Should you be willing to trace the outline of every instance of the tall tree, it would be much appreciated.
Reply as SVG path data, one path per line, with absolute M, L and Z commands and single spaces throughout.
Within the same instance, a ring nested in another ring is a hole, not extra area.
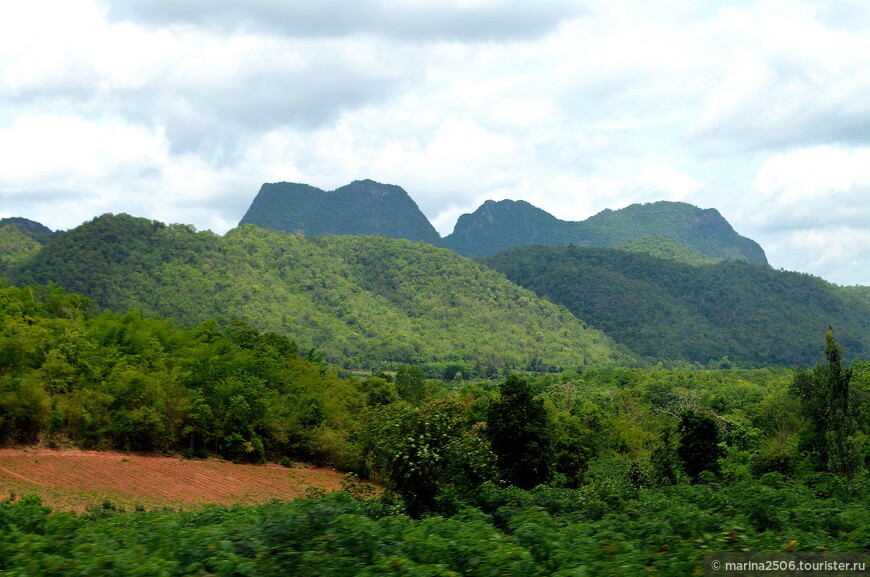
M 527 380 L 511 374 L 500 387 L 500 398 L 490 406 L 487 416 L 487 430 L 492 450 L 496 457 L 496 463 L 504 481 L 523 489 L 528 489 L 548 482 L 550 478 L 550 467 L 552 452 L 552 443 L 547 414 L 542 400 L 535 398 Z
M 717 422 L 710 416 L 691 409 L 682 413 L 679 427 L 680 439 L 678 450 L 678 454 L 682 461 L 685 472 L 696 482 L 702 472 L 709 471 L 718 474 L 719 470 L 718 460 L 722 454 L 721 448 L 719 447 L 720 435 Z
M 416 406 L 420 405 L 425 399 L 426 380 L 422 369 L 415 365 L 404 364 L 398 367 L 395 378 L 395 387 L 398 394 L 401 398 Z
M 487 478 L 488 454 L 473 432 L 468 430 L 464 416 L 465 407 L 455 399 L 447 398 L 428 402 L 418 409 L 407 405 L 388 405 L 373 414 L 366 433 L 375 465 L 384 472 L 388 485 L 403 497 L 409 515 L 416 518 L 437 508 L 437 498 L 440 491 L 450 484 L 461 491 L 468 488 L 461 486 L 474 480 L 481 481 Z
M 807 424 L 801 434 L 800 447 L 818 467 L 850 477 L 858 469 L 859 461 L 854 439 L 855 421 L 850 402 L 850 383 L 853 370 L 843 367 L 840 346 L 834 339 L 833 332 L 830 328 L 826 334 L 825 356 L 828 363 L 820 363 L 810 370 L 796 373 L 791 388 L 792 393 L 798 398 L 802 415 L 807 419 Z

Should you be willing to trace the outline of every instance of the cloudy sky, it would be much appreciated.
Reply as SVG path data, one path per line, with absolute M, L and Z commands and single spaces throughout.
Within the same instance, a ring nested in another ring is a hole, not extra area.
M 870 285 L 870 9 L 865 0 L 658 0 L 355 0 L 29 0 L 0 7 L 0 216 L 25 216 L 55 229 L 69 229 L 104 212 L 124 213 L 224 232 L 236 225 L 263 182 L 296 181 L 330 190 L 365 177 L 405 188 L 443 236 L 450 233 L 459 214 L 472 211 L 486 199 L 524 199 L 564 220 L 582 220 L 604 209 L 657 200 L 683 201 L 720 211 L 740 233 L 761 243 L 774 267 L 814 274 L 836 283 Z

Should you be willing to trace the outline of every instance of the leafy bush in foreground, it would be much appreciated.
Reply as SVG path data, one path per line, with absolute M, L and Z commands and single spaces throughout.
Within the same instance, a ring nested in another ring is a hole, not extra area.
M 653 573 L 664 576 L 684 576 L 700 570 L 704 551 L 782 551 L 786 546 L 795 551 L 870 551 L 870 480 L 864 475 L 849 487 L 837 476 L 821 472 L 796 482 L 774 472 L 757 481 L 726 486 L 684 483 L 657 489 L 636 489 L 625 483 L 595 483 L 576 490 L 541 487 L 528 491 L 486 483 L 452 515 L 410 519 L 390 494 L 378 499 L 355 499 L 344 491 L 324 497 L 250 507 L 213 507 L 191 512 L 151 511 L 121 512 L 107 506 L 83 515 L 53 513 L 32 499 L 0 504 L 0 573 L 11 575 L 194 575 L 309 576 L 406 575 L 410 576 L 613 575 Z

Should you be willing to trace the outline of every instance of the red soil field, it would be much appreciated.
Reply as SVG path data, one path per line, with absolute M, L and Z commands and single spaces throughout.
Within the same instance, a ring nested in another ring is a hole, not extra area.
M 159 508 L 190 509 L 212 503 L 229 505 L 263 503 L 274 499 L 287 500 L 305 496 L 310 489 L 327 492 L 340 489 L 342 473 L 329 469 L 303 466 L 285 467 L 274 464 L 235 464 L 218 459 L 197 460 L 132 453 L 24 448 L 0 449 L 0 500 L 31 493 L 39 495 L 47 506 L 60 510 L 82 511 L 108 500 L 118 507 L 131 508 L 139 506 L 149 509 Z

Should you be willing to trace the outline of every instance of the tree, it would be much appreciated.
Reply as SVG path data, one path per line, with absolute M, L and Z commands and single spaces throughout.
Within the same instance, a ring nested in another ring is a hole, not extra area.
M 397 370 L 395 378 L 395 387 L 398 394 L 402 399 L 416 406 L 422 403 L 425 397 L 426 380 L 423 371 L 415 365 L 402 364 Z
M 487 418 L 487 430 L 492 450 L 496 457 L 496 463 L 504 481 L 523 489 L 529 489 L 549 481 L 552 444 L 547 414 L 542 400 L 534 398 L 528 381 L 511 374 L 500 387 L 500 398 L 489 407 Z
M 672 441 L 672 432 L 670 427 L 666 427 L 663 432 L 661 445 L 653 450 L 650 456 L 650 463 L 652 470 L 653 482 L 659 485 L 674 485 L 677 481 L 677 473 L 679 465 L 679 457 Z
M 184 435 L 189 435 L 189 447 L 190 451 L 195 451 L 197 436 L 204 450 L 206 445 L 213 435 L 215 426 L 214 415 L 202 388 L 198 388 L 190 391 L 189 396 L 189 402 L 186 417 L 186 423 L 182 431 Z
M 457 467 L 466 468 L 459 461 L 464 461 L 467 456 L 457 449 L 466 445 L 461 439 L 468 434 L 464 429 L 463 407 L 453 398 L 427 403 L 418 409 L 407 405 L 386 405 L 369 424 L 377 431 L 369 431 L 369 437 L 375 441 L 371 451 L 384 473 L 388 485 L 403 497 L 409 515 L 418 519 L 423 513 L 436 509 L 436 498 L 443 487 L 452 481 L 451 474 Z
M 702 472 L 709 471 L 715 474 L 719 473 L 718 459 L 722 456 L 722 451 L 719 446 L 720 436 L 718 425 L 713 417 L 693 410 L 689 410 L 682 413 L 679 427 L 680 439 L 677 452 L 683 463 L 683 469 L 696 482 Z
M 860 465 L 854 438 L 855 421 L 850 402 L 850 385 L 853 370 L 842 367 L 840 346 L 834 339 L 833 332 L 830 328 L 826 334 L 825 356 L 828 363 L 820 363 L 810 370 L 796 373 L 790 390 L 798 399 L 801 413 L 807 420 L 807 425 L 802 432 L 799 445 L 801 450 L 807 454 L 817 467 L 851 477 Z

